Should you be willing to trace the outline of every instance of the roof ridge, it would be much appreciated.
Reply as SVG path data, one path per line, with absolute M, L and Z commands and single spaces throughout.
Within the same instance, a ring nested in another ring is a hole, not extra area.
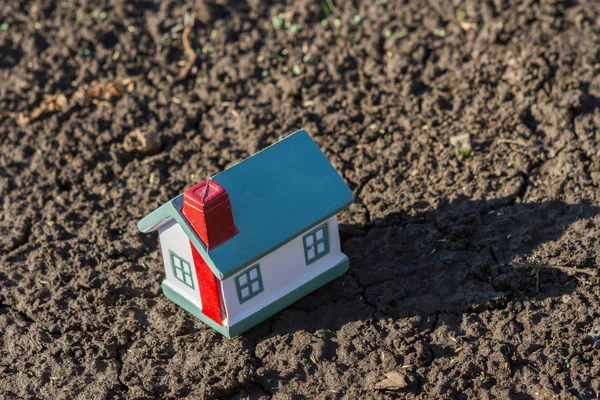
M 208 179 L 204 188 L 204 193 L 202 197 L 202 206 L 206 205 L 205 204 L 206 198 L 207 198 L 210 186 L 210 182 Z

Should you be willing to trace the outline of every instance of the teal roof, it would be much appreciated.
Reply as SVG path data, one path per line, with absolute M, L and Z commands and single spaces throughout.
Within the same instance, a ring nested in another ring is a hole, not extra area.
M 230 168 L 210 178 L 225 189 L 229 194 L 235 224 L 240 231 L 237 235 L 213 249 L 208 251 L 186 220 L 181 211 L 184 195 L 179 195 L 152 212 L 138 223 L 139 229 L 144 232 L 153 231 L 164 219 L 173 218 L 178 222 L 218 278 L 223 279 L 278 248 L 319 222 L 336 214 L 353 202 L 353 195 L 351 191 L 306 131 L 300 130 Z

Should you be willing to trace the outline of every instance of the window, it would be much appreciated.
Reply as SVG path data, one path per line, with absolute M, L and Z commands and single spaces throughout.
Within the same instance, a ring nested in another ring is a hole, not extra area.
M 303 238 L 304 250 L 306 265 L 308 265 L 316 261 L 329 253 L 329 241 L 327 223 L 325 223 L 307 234 Z
M 260 294 L 263 290 L 263 284 L 259 266 L 259 264 L 257 264 L 245 272 L 239 275 L 235 278 L 236 288 L 240 304 L 241 304 Z
M 173 272 L 176 278 L 192 289 L 194 289 L 192 274 L 190 264 L 186 261 L 172 252 L 170 252 L 171 263 L 173 268 Z

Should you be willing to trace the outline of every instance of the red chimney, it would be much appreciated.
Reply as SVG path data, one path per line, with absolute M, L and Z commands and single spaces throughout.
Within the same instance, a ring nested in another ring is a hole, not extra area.
M 188 221 L 195 231 L 200 237 L 208 249 L 212 249 L 223 243 L 237 234 L 238 232 L 233 220 L 232 209 L 227 191 L 222 187 L 213 181 L 209 180 L 205 180 L 189 189 L 184 192 L 184 200 L 182 211 Z

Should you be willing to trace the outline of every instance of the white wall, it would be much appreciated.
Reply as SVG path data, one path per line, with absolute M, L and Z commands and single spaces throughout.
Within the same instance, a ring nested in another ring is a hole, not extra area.
M 158 228 L 163 259 L 168 284 L 179 293 L 187 298 L 199 307 L 201 307 L 200 295 L 197 277 L 192 254 L 190 240 L 179 225 L 174 219 L 170 219 Z M 194 289 L 192 289 L 174 276 L 169 250 L 171 251 L 189 263 L 191 268 Z
M 344 257 L 340 248 L 339 234 L 336 217 L 334 216 L 327 220 L 329 237 L 329 254 L 307 266 L 305 259 L 302 236 L 321 224 L 315 225 L 285 245 L 221 282 L 223 296 L 228 318 L 227 324 L 232 325 L 257 311 L 339 263 Z M 259 263 L 264 288 L 263 292 L 240 305 L 236 289 L 235 277 Z

